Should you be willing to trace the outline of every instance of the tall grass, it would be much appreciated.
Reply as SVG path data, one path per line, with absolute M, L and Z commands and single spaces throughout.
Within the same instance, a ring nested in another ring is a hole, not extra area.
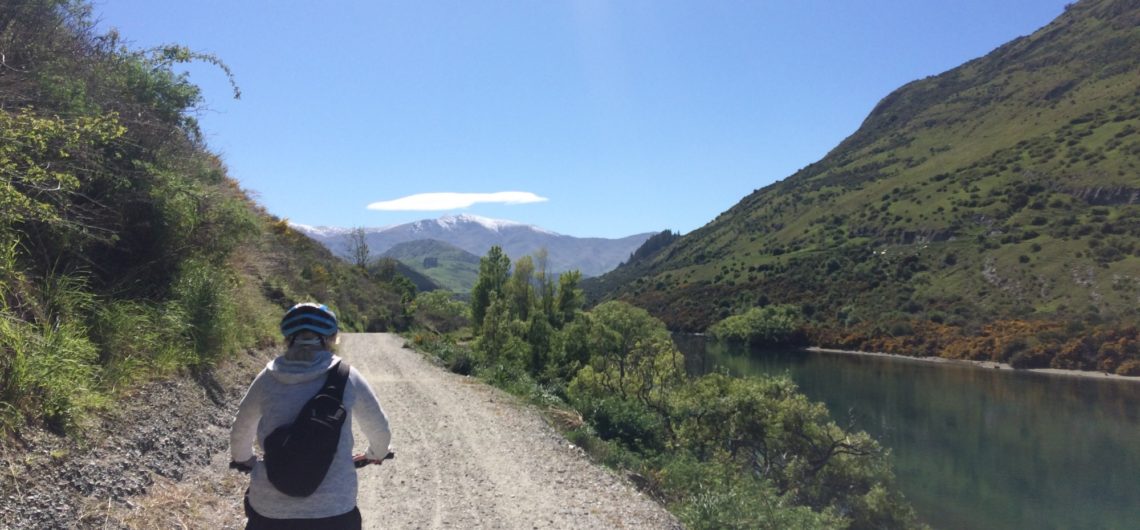
M 15 276 L 7 269 L 0 290 L 0 358 L 0 432 L 16 432 L 25 423 L 40 423 L 58 432 L 70 432 L 87 412 L 104 407 L 128 387 L 156 378 L 167 376 L 183 368 L 207 366 L 244 347 L 271 344 L 275 310 L 253 289 L 244 286 L 229 269 L 200 262 L 187 262 L 179 274 L 172 299 L 163 302 L 107 299 L 94 296 L 81 275 L 64 275 L 47 278 L 31 290 L 36 299 L 27 301 L 18 312 L 7 306 L 9 300 L 29 298 L 27 293 L 12 293 Z
M 239 324 L 237 307 L 231 291 L 237 286 L 237 279 L 231 272 L 198 260 L 184 262 L 174 285 L 175 299 L 188 325 L 188 332 L 198 364 L 207 364 L 236 350 L 239 339 Z
M 95 389 L 98 377 L 98 350 L 88 337 L 81 319 L 72 318 L 78 313 L 89 309 L 93 299 L 84 289 L 82 280 L 73 276 L 60 276 L 47 279 L 38 291 L 40 299 L 33 304 L 39 318 L 35 322 L 19 318 L 8 306 L 10 285 L 6 281 L 1 298 L 5 301 L 0 310 L 0 346 L 4 353 L 0 368 L 0 426 L 9 431 L 17 427 L 21 418 L 41 422 L 59 433 L 72 427 L 84 408 L 97 405 L 101 399 Z
M 189 328 L 181 307 L 176 303 L 152 304 L 130 300 L 117 300 L 106 303 L 95 309 L 91 318 L 91 336 L 100 346 L 101 386 L 112 393 L 139 380 L 146 375 L 168 374 L 180 367 L 193 363 L 196 359 L 189 336 Z

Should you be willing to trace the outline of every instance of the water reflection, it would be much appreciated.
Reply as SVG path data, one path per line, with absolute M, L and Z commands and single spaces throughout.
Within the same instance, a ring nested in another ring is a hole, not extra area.
M 841 425 L 850 416 L 858 426 L 892 449 L 900 484 L 924 520 L 939 528 L 1140 528 L 1140 412 L 1140 382 L 1094 380 L 904 359 L 793 351 L 733 351 L 717 344 L 707 345 L 703 337 L 677 335 L 676 340 L 686 355 L 687 368 L 694 375 L 722 369 L 734 375 L 788 374 L 810 398 L 824 402 Z

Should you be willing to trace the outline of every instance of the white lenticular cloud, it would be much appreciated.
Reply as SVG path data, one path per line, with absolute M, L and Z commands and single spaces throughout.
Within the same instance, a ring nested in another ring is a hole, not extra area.
M 371 203 L 366 207 L 371 210 L 392 211 L 430 211 L 449 210 L 466 208 L 479 203 L 523 204 L 548 201 L 549 199 L 530 192 L 507 191 L 492 193 L 463 193 L 447 192 L 414 194 L 396 199 Z

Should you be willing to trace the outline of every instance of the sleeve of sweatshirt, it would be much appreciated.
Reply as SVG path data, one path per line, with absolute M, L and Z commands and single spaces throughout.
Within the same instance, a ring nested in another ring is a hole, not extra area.
M 369 447 L 365 456 L 370 459 L 382 459 L 388 453 L 391 437 L 388 420 L 373 389 L 363 377 L 353 368 L 351 372 L 353 386 L 355 391 L 355 402 L 353 406 L 353 415 L 369 442 Z
M 238 411 L 231 428 L 230 447 L 232 462 L 245 462 L 254 456 L 253 446 L 255 442 L 257 427 L 262 414 L 260 396 L 262 386 L 258 383 L 267 373 L 263 370 L 255 379 L 240 402 Z

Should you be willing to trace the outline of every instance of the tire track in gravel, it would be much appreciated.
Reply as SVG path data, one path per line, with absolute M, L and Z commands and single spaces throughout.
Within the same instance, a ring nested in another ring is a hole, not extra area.
M 391 424 L 397 459 L 361 470 L 359 501 L 366 528 L 681 528 L 675 518 L 616 474 L 592 463 L 552 428 L 534 410 L 509 395 L 470 378 L 448 372 L 429 363 L 418 352 L 403 348 L 404 339 L 390 334 L 344 334 L 339 352 L 370 381 L 380 398 Z M 358 432 L 356 436 L 360 450 L 366 443 Z

